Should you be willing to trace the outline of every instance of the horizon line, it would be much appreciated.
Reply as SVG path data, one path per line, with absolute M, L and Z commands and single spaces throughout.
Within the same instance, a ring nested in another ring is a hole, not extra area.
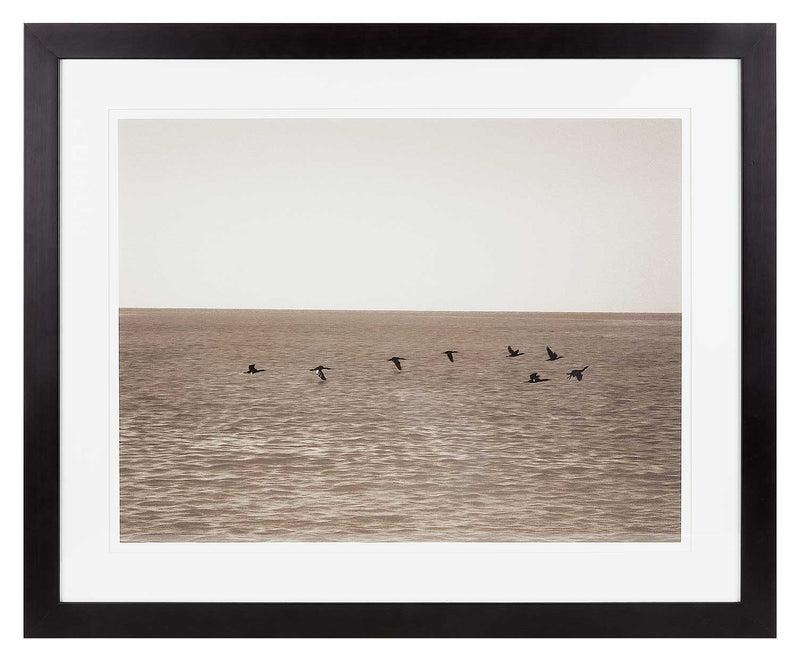
M 253 311 L 298 312 L 385 312 L 390 313 L 397 312 L 420 313 L 424 312 L 457 313 L 507 313 L 560 314 L 682 314 L 682 310 L 674 311 L 643 311 L 639 310 L 627 311 L 579 310 L 524 310 L 494 309 L 490 310 L 482 309 L 471 310 L 457 309 L 415 309 L 393 308 L 304 308 L 262 308 L 240 307 L 206 307 L 184 306 L 124 306 L 120 305 L 118 310 L 188 310 Z

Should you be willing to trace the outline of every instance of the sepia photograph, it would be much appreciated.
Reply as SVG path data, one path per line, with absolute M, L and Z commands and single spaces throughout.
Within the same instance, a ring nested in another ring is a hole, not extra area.
M 119 366 L 119 542 L 159 542 L 681 542 L 682 302 L 682 120 L 673 118 L 281 118 L 127 118 L 118 120 Z

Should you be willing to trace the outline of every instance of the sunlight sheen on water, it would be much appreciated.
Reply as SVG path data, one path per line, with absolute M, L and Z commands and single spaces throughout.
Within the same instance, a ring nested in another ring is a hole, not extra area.
M 449 542 L 574 541 L 680 541 L 681 315 L 193 310 L 122 310 L 120 314 L 120 507 L 122 542 L 342 541 Z M 567 379 L 567 371 L 589 365 L 582 382 Z M 324 383 L 309 369 L 321 364 L 332 367 Z M 535 385 L 525 382 L 532 371 L 552 380 Z M 548 363 L 546 344 L 566 358 Z M 392 356 L 407 357 L 400 372 L 387 359 Z M 513 359 L 505 356 L 508 343 L 525 353 Z M 252 375 L 242 373 L 251 362 L 267 371 Z M 458 350 L 453 364 L 440 352 Z

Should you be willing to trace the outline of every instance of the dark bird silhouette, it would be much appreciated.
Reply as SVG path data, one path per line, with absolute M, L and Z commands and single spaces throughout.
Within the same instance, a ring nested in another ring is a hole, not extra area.
M 250 364 L 247 371 L 246 371 L 242 373 L 249 374 L 253 374 L 266 371 L 263 369 L 256 369 L 256 368 L 255 364 Z
M 458 352 L 459 351 L 452 350 L 448 350 L 443 352 L 443 354 L 447 356 L 450 362 L 454 362 L 453 354 Z
M 555 352 L 548 346 L 546 348 L 549 357 L 548 358 L 549 361 L 554 361 L 562 358 L 565 356 L 559 355 Z
M 406 360 L 406 358 L 398 357 L 393 357 L 389 359 L 388 360 L 388 361 L 393 362 L 397 370 L 402 370 L 402 367 L 400 361 L 402 360 Z
M 586 366 L 581 369 L 575 369 L 568 372 L 568 380 L 570 380 L 574 377 L 579 381 L 581 381 L 583 377 L 583 372 L 590 366 Z
M 548 381 L 551 379 L 545 379 L 541 378 L 537 372 L 533 372 L 535 373 L 531 373 L 529 379 L 528 383 L 536 383 Z
M 323 366 L 322 364 L 318 366 L 309 370 L 310 371 L 315 372 L 318 377 L 323 381 L 325 381 L 326 377 L 323 370 L 330 370 L 333 368 Z
M 508 355 L 507 357 L 515 357 L 520 355 L 524 355 L 524 352 L 519 351 L 518 349 L 514 349 L 509 345 L 508 347 L 507 345 Z

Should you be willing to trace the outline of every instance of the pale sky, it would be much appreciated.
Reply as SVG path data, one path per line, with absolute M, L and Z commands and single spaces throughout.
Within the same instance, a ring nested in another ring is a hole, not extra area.
M 262 119 L 130 120 L 119 121 L 120 307 L 675 312 L 681 309 L 681 120 L 489 119 Z

